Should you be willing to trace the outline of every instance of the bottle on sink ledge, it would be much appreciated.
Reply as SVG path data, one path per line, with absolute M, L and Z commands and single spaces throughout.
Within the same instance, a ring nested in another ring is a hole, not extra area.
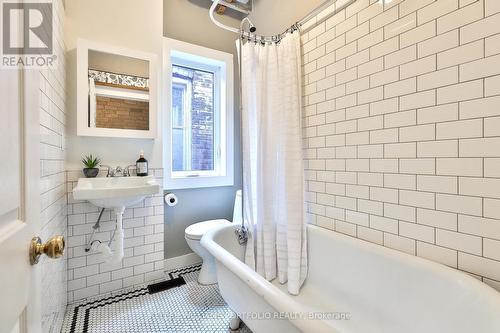
M 142 150 L 140 153 L 140 157 L 136 162 L 136 170 L 137 176 L 147 176 L 148 174 L 148 162 L 144 157 L 144 153 Z

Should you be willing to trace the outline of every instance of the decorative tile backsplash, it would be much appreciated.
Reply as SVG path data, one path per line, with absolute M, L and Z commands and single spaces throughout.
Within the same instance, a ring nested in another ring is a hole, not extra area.
M 395 0 L 382 6 L 382 1 L 359 0 L 352 5 L 303 35 L 304 72 L 304 127 L 308 210 L 311 223 L 388 247 L 433 260 L 469 273 L 500 291 L 500 6 L 498 0 Z
M 74 302 L 89 297 L 108 294 L 124 288 L 134 286 L 164 278 L 164 233 L 163 212 L 164 206 L 162 194 L 149 197 L 142 202 L 125 210 L 123 217 L 125 255 L 121 263 L 114 264 L 105 262 L 101 254 L 97 253 L 93 250 L 85 253 L 85 247 L 90 238 L 92 231 L 92 227 L 97 221 L 100 209 L 86 201 L 77 201 L 72 198 L 72 190 L 78 179 L 83 176 L 82 171 L 67 171 L 68 221 L 68 246 L 67 250 L 68 264 L 68 303 Z M 105 209 L 100 223 L 101 227 L 95 234 L 95 239 L 108 242 L 116 225 L 116 217 L 111 210 Z M 149 172 L 156 177 L 158 182 L 162 183 L 163 169 L 150 169 Z M 100 177 L 106 174 L 102 171 Z

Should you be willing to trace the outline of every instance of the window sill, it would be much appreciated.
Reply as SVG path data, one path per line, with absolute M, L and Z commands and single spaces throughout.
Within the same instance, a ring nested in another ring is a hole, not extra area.
M 176 178 L 172 178 L 166 177 L 164 181 L 164 189 L 167 190 L 193 189 L 198 188 L 204 188 L 223 187 L 234 186 L 234 178 L 231 174 L 231 176 L 224 176 L 212 177 L 204 176 L 194 177 Z

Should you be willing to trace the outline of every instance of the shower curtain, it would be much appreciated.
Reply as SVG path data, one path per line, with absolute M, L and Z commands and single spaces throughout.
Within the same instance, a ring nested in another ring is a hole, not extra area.
M 249 235 L 245 259 L 246 263 L 269 281 L 278 278 L 280 283 L 287 283 L 289 293 L 297 295 L 307 275 L 306 231 L 304 201 L 304 188 L 301 116 L 301 56 L 299 31 L 286 35 L 279 44 L 265 45 L 258 43 L 248 42 L 241 47 L 242 115 L 244 216 Z

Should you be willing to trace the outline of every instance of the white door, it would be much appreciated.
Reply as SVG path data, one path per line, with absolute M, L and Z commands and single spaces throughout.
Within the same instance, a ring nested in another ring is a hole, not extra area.
M 41 332 L 41 309 L 39 267 L 30 263 L 30 245 L 32 238 L 38 234 L 39 228 L 40 197 L 38 188 L 40 183 L 39 160 L 39 72 L 35 70 L 0 69 L 0 263 L 0 333 L 30 332 L 29 333 Z

